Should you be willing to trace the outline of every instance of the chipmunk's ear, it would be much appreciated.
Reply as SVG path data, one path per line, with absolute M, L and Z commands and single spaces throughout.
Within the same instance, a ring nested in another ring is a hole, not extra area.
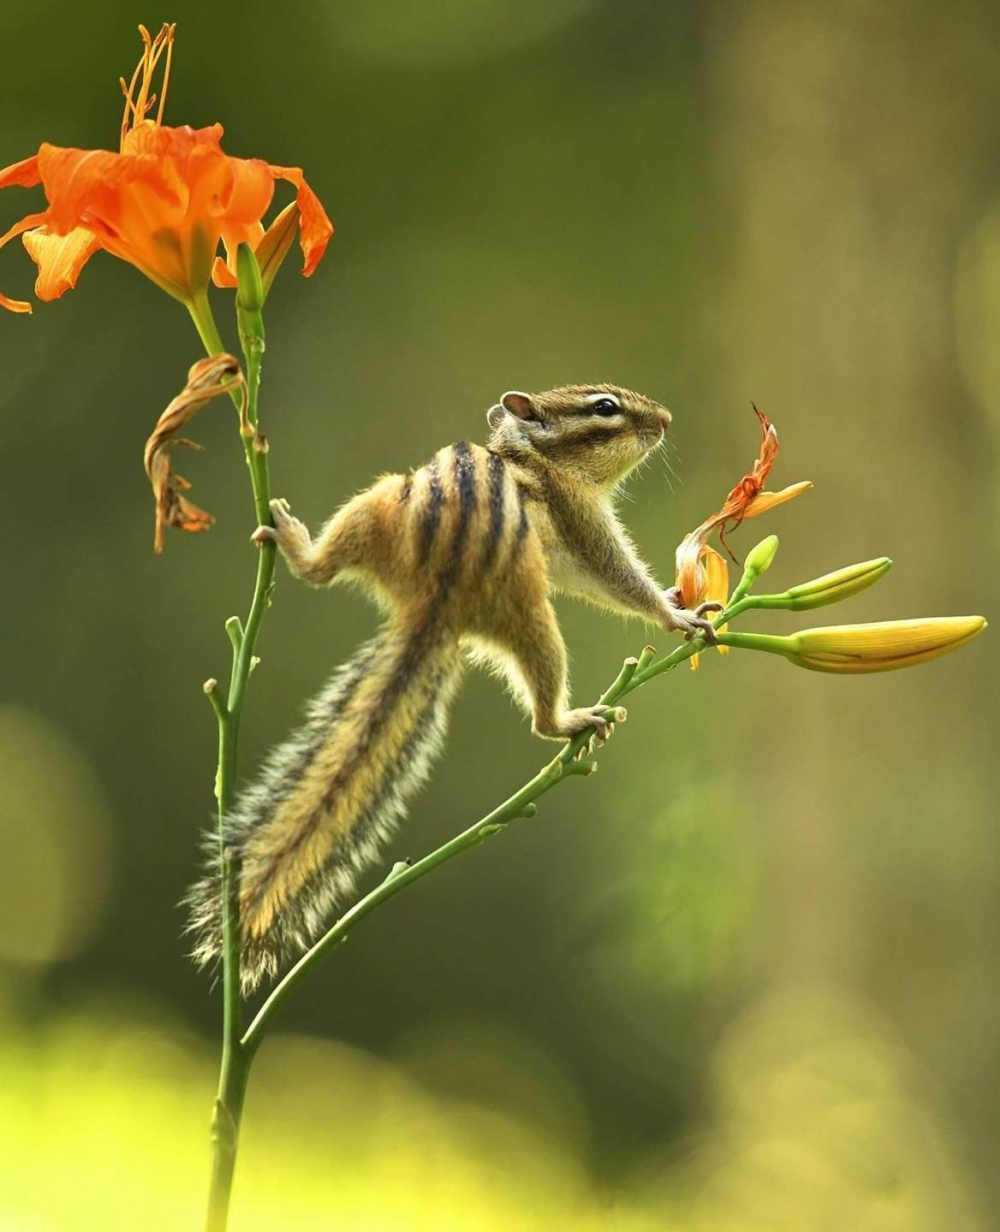
M 541 416 L 535 403 L 529 394 L 517 391 L 508 391 L 501 399 L 500 407 L 522 420 L 539 420 Z
M 531 396 L 527 393 L 516 391 L 509 391 L 503 395 L 500 402 L 487 412 L 487 421 L 491 428 L 497 429 L 503 421 L 505 414 L 509 414 L 522 421 L 538 423 L 542 421 L 542 415 Z

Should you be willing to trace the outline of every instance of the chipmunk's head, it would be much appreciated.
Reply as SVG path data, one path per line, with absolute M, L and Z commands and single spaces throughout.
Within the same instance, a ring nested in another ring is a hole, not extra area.
M 563 386 L 543 393 L 508 392 L 486 415 L 493 432 L 489 445 L 500 451 L 523 454 L 532 452 L 579 479 L 608 488 L 629 474 L 649 451 L 661 443 L 672 416 L 665 408 L 641 394 L 609 384 Z

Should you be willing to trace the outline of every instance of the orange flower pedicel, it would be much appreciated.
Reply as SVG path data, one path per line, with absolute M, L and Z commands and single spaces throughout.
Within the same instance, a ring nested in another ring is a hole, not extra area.
M 219 285 L 233 286 L 237 245 L 246 242 L 261 255 L 267 285 L 292 239 L 291 212 L 295 212 L 304 259 L 303 274 L 309 277 L 321 259 L 334 228 L 299 168 L 275 167 L 261 160 L 229 157 L 221 150 L 222 125 L 197 129 L 162 125 L 175 27 L 165 24 L 155 39 L 140 25 L 145 50 L 130 83 L 121 82 L 126 97 L 119 152 L 62 148 L 44 143 L 36 155 L 0 171 L 0 187 L 43 185 L 48 204 L 46 210 L 27 215 L 0 237 L 0 247 L 19 234 L 39 269 L 35 292 L 43 302 L 55 299 L 74 286 L 87 260 L 101 248 L 132 264 L 156 284 L 195 312 L 213 276 Z M 296 201 L 276 217 L 268 234 L 260 221 L 271 204 L 276 178 L 290 181 L 296 186 Z M 155 120 L 149 114 L 157 97 L 152 92 L 153 78 L 162 59 L 164 70 Z M 14 312 L 31 312 L 31 304 L 0 295 L 0 305 Z M 228 265 L 217 259 L 220 239 L 226 247 Z

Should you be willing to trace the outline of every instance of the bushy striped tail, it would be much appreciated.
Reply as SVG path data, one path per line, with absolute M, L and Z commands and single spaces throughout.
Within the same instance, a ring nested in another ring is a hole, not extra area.
M 392 621 L 333 676 L 324 690 L 308 705 L 305 725 L 270 754 L 256 781 L 243 791 L 225 825 L 226 839 L 237 855 L 242 936 L 241 975 L 246 992 L 306 948 L 326 927 L 331 909 L 353 889 L 357 874 L 372 862 L 404 813 L 408 799 L 427 779 L 432 762 L 443 746 L 449 706 L 462 672 L 462 659 L 456 638 L 446 630 L 431 624 L 415 627 Z M 218 835 L 207 836 L 211 870 L 189 893 L 190 928 L 197 938 L 193 956 L 200 966 L 212 963 L 222 955 Z

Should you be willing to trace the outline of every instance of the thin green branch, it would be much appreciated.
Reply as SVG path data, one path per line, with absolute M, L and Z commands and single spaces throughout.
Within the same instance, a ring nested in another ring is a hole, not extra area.
M 238 655 L 244 635 L 243 625 L 238 616 L 231 616 L 225 623 L 225 630 L 233 647 L 234 653 Z

